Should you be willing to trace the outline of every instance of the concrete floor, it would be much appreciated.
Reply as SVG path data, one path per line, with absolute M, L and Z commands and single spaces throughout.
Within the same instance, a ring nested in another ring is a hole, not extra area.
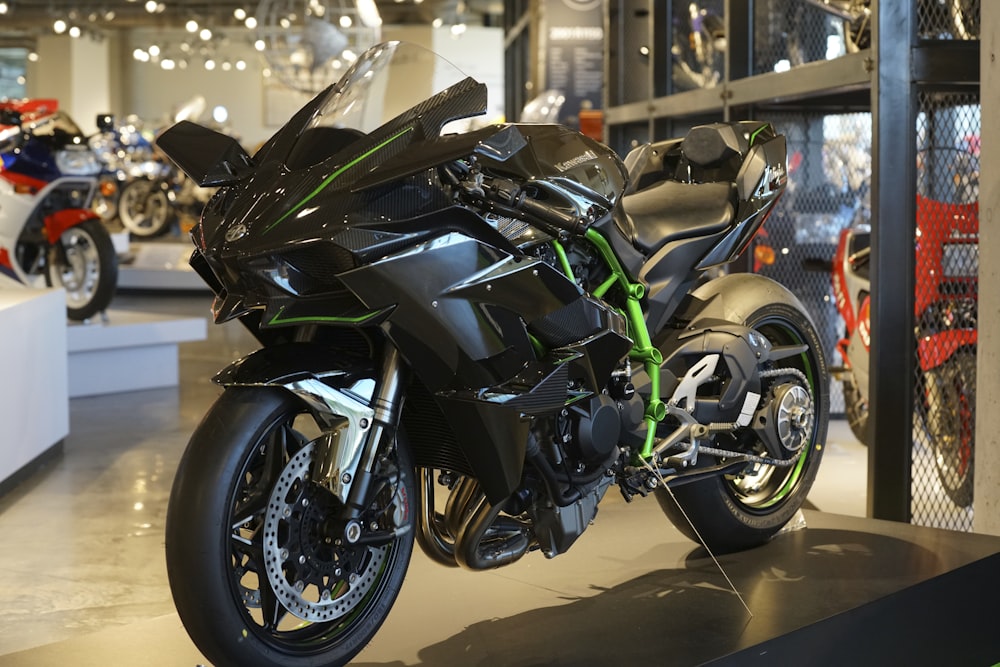
M 71 651 L 74 665 L 134 664 L 113 659 L 133 650 L 150 658 L 145 664 L 194 665 L 204 661 L 180 628 L 166 582 L 162 537 L 167 499 L 174 471 L 188 437 L 219 391 L 209 380 L 221 366 L 256 347 L 239 324 L 210 325 L 206 341 L 181 344 L 179 387 L 72 399 L 70 434 L 61 453 L 0 499 L 0 530 L 4 545 L 0 564 L 0 666 L 54 664 L 59 651 Z M 382 665 L 436 664 L 423 649 L 454 636 L 453 627 L 465 628 L 477 620 L 501 619 L 519 611 L 575 600 L 578 608 L 598 584 L 610 588 L 649 573 L 651 563 L 682 579 L 694 545 L 681 538 L 661 515 L 651 499 L 626 506 L 617 493 L 609 493 L 596 524 L 569 553 L 550 563 L 533 554 L 511 568 L 485 573 L 454 571 L 435 566 L 415 550 L 412 574 L 385 629 L 360 658 Z M 867 450 L 855 441 L 843 421 L 831 424 L 825 462 L 810 498 L 809 523 L 822 524 L 827 513 L 864 517 Z M 419 610 L 422 601 L 460 596 L 465 587 L 474 585 L 483 599 L 479 617 L 438 618 L 434 625 L 420 623 L 398 611 L 400 606 Z M 206 316 L 211 298 L 206 295 L 118 295 L 115 308 Z M 729 595 L 726 616 L 745 613 Z M 409 637 L 410 645 L 388 637 Z M 546 583 L 556 572 L 559 584 Z

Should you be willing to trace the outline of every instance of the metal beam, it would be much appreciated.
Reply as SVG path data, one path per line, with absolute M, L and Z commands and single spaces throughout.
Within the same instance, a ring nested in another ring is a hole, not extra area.
M 911 459 L 914 400 L 914 332 L 916 140 L 916 91 L 912 76 L 913 50 L 916 32 L 916 4 L 910 0 L 883 0 L 874 4 L 874 49 L 878 66 L 872 93 L 873 107 L 872 262 L 870 414 L 873 442 L 869 450 L 868 487 L 868 514 L 875 518 L 908 522 L 911 518 Z

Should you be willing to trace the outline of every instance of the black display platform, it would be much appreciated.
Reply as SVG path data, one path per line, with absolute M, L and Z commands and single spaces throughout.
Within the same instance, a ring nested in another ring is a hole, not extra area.
M 442 568 L 416 552 L 403 591 L 385 626 L 353 664 L 363 667 L 598 667 L 626 665 L 994 665 L 1000 661 L 1000 627 L 995 607 L 1000 597 L 1000 538 L 806 511 L 803 527 L 781 534 L 764 547 L 718 559 L 754 613 L 750 617 L 704 550 L 683 538 L 661 517 L 651 498 L 628 505 L 609 495 L 596 522 L 571 551 L 549 562 L 535 553 L 506 569 L 477 573 Z M 192 646 L 174 614 L 0 657 L 1 667 L 129 665 L 192 667 L 206 662 Z

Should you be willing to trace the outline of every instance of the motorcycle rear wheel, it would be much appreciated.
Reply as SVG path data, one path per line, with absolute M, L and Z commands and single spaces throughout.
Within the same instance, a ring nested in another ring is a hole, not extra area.
M 113 243 L 107 230 L 99 219 L 92 218 L 70 227 L 59 238 L 59 247 L 53 246 L 49 251 L 46 275 L 46 281 L 49 286 L 64 287 L 67 301 L 67 314 L 70 319 L 82 321 L 106 310 L 112 299 L 117 285 L 118 262 Z
M 318 425 L 296 398 L 282 389 L 265 387 L 227 388 L 197 428 L 179 466 L 169 502 L 166 526 L 166 554 L 168 579 L 179 616 L 195 644 L 214 665 L 275 665 L 285 667 L 343 666 L 364 648 L 384 621 L 400 589 L 410 559 L 415 531 L 410 499 L 415 499 L 413 470 L 408 450 L 401 438 L 380 459 L 363 516 L 365 524 L 396 525 L 397 535 L 387 543 L 374 545 L 350 544 L 336 537 L 332 516 L 340 504 L 330 492 L 307 479 Z
M 814 407 L 811 435 L 803 446 L 797 463 L 787 469 L 758 463 L 738 475 L 715 476 L 666 490 L 661 487 L 654 492 L 662 510 L 682 534 L 718 553 L 727 553 L 751 548 L 765 543 L 794 517 L 805 500 L 817 474 L 824 451 L 829 412 L 829 380 L 818 334 L 801 307 L 780 302 L 762 303 L 747 298 L 747 310 L 741 323 L 763 334 L 774 346 L 808 344 L 807 352 L 776 362 L 776 367 L 797 369 L 807 377 Z M 767 455 L 762 444 L 750 448 L 750 454 Z M 715 457 L 701 456 L 698 463 L 717 463 Z

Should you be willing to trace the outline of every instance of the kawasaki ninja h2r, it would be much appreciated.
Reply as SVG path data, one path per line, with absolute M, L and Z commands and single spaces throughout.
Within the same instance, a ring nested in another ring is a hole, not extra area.
M 375 635 L 400 590 L 415 540 L 434 561 L 479 570 L 504 566 L 535 550 L 550 558 L 567 551 L 586 529 L 611 484 L 628 499 L 654 491 L 668 517 L 687 535 L 723 552 L 765 543 L 797 512 L 817 474 L 826 433 L 829 383 L 819 339 L 800 303 L 786 289 L 759 275 L 735 274 L 700 282 L 705 270 L 732 261 L 744 249 L 785 187 L 785 140 L 764 122 L 737 122 L 696 127 L 686 137 L 638 147 L 622 162 L 605 146 L 559 125 L 498 124 L 456 133 L 451 122 L 485 112 L 486 88 L 419 47 L 396 42 L 378 45 L 357 59 L 342 79 L 303 108 L 251 158 L 231 138 L 182 121 L 160 136 L 159 146 L 202 186 L 220 186 L 193 232 L 193 266 L 216 292 L 215 320 L 240 319 L 263 346 L 214 378 L 225 390 L 193 434 L 174 481 L 165 529 L 168 576 L 179 615 L 200 650 L 217 665 L 343 665 Z M 413 106 L 405 97 L 433 79 L 439 91 Z

